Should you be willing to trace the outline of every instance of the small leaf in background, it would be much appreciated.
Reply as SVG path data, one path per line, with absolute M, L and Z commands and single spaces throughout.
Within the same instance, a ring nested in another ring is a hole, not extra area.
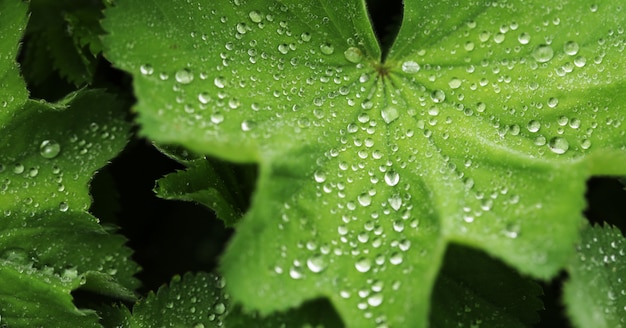
M 132 313 L 126 308 L 120 308 L 118 314 L 109 314 L 109 320 L 130 328 L 146 328 L 162 326 L 171 327 L 191 327 L 195 328 L 224 327 L 255 327 L 264 328 L 287 327 L 341 327 L 341 322 L 328 303 L 320 302 L 307 303 L 303 307 L 283 313 L 277 313 L 267 317 L 261 317 L 256 314 L 247 314 L 242 312 L 241 308 L 233 305 L 228 294 L 224 292 L 225 283 L 224 279 L 213 274 L 203 273 L 192 274 L 188 273 L 183 278 L 175 276 L 169 286 L 161 287 L 156 294 L 152 293 L 144 300 L 134 306 Z
M 569 316 L 576 327 L 584 328 L 588 327 L 603 328 L 626 327 L 626 263 L 624 259 L 626 252 L 626 241 L 622 232 L 618 229 L 607 225 L 603 226 L 587 226 L 582 233 L 582 238 L 576 249 L 576 256 L 572 260 L 567 269 L 569 278 L 564 287 L 564 300 Z
M 186 163 L 188 169 L 170 174 L 157 181 L 156 192 L 157 196 L 165 199 L 191 201 L 201 204 L 215 211 L 217 217 L 223 221 L 226 226 L 233 226 L 243 215 L 249 204 L 248 196 L 244 192 L 254 178 L 254 167 L 248 166 L 235 167 L 220 161 L 203 158 Z
M 23 51 L 24 74 L 28 81 L 37 84 L 42 83 L 57 74 L 76 86 L 81 86 L 91 82 L 96 69 L 97 62 L 96 58 L 103 48 L 99 36 L 102 31 L 98 21 L 102 18 L 103 3 L 99 1 L 74 0 L 31 0 L 29 4 L 31 16 L 25 35 L 25 43 Z
M 159 143 L 177 145 L 226 160 L 259 163 L 259 176 L 251 207 L 240 223 L 222 261 L 222 272 L 230 283 L 228 289 L 235 300 L 264 314 L 296 306 L 307 300 L 327 296 L 349 327 L 392 326 L 426 327 L 431 295 L 447 246 L 452 242 L 482 250 L 521 272 L 544 280 L 555 276 L 569 261 L 583 220 L 585 183 L 590 176 L 626 174 L 626 153 L 623 92 L 626 72 L 623 6 L 614 1 L 600 1 L 592 5 L 580 0 L 550 2 L 513 0 L 503 5 L 455 0 L 434 2 L 406 0 L 402 25 L 391 49 L 381 50 L 370 25 L 364 1 L 221 1 L 207 3 L 136 1 L 122 1 L 105 12 L 104 54 L 114 65 L 132 74 L 142 134 Z
M 49 327 L 53 328 L 74 327 L 100 327 L 97 316 L 94 311 L 77 309 L 72 302 L 70 292 L 84 284 L 84 277 L 77 274 L 75 270 L 70 269 L 58 274 L 53 272 L 53 268 L 34 269 L 32 261 L 22 250 L 4 250 L 0 262 L 0 327 Z
M 481 252 L 452 244 L 446 252 L 444 263 L 433 291 L 432 306 L 430 317 L 430 327 L 461 327 L 473 325 L 488 327 L 529 327 L 539 322 L 538 311 L 542 309 L 541 294 L 541 288 L 536 282 L 521 276 L 511 268 Z

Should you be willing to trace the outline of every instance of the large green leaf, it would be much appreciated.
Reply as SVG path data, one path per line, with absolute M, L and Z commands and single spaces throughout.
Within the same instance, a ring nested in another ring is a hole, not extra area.
M 588 226 L 583 232 L 583 237 L 577 248 L 577 254 L 568 267 L 569 279 L 564 286 L 564 302 L 567 306 L 567 311 L 574 324 L 578 327 L 622 327 L 626 325 L 626 283 L 624 279 L 626 272 L 626 266 L 623 258 L 626 253 L 626 241 L 620 229 L 608 226 Z
M 582 0 L 485 2 L 480 4 L 468 1 L 406 1 L 404 19 L 397 39 L 384 60 L 369 25 L 363 1 L 216 1 L 208 3 L 137 1 L 122 1 L 105 13 L 105 55 L 117 66 L 133 74 L 141 132 L 158 142 L 180 144 L 195 151 L 235 161 L 256 161 L 261 168 L 252 207 L 241 223 L 221 263 L 233 298 L 263 313 L 295 306 L 305 300 L 325 295 L 332 301 L 348 326 L 426 326 L 430 296 L 447 244 L 455 242 L 485 250 L 522 272 L 541 278 L 553 277 L 569 260 L 581 225 L 586 179 L 593 174 L 626 174 L 624 107 L 624 11 L 616 1 L 600 1 L 591 6 Z
M 81 286 L 103 294 L 129 299 L 134 297 L 130 291 L 138 286 L 138 282 L 133 276 L 139 267 L 129 259 L 131 251 L 123 246 L 125 237 L 109 234 L 98 224 L 98 220 L 87 212 L 91 202 L 88 185 L 95 171 L 104 165 L 125 146 L 129 133 L 129 124 L 124 121 L 124 103 L 101 90 L 80 91 L 55 104 L 27 99 L 27 92 L 18 71 L 15 61 L 19 39 L 26 23 L 26 4 L 19 1 L 0 1 L 0 86 L 0 133 L 2 140 L 0 147 L 0 268 L 0 310 L 1 322 L 12 327 L 48 326 L 52 327 L 85 326 L 98 326 L 98 318 L 92 313 L 79 310 L 72 304 L 70 291 Z

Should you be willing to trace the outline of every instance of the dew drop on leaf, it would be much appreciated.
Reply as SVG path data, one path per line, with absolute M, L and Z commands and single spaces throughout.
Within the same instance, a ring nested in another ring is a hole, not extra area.
M 528 122 L 527 127 L 528 131 L 533 133 L 538 132 L 541 126 L 541 124 L 540 122 L 535 120 L 532 120 Z
M 311 34 L 307 32 L 303 32 L 300 37 L 302 41 L 307 42 L 309 42 L 311 39 Z
M 323 256 L 321 255 L 315 255 L 307 260 L 307 266 L 310 271 L 314 273 L 318 273 L 323 271 L 327 266 L 327 264 Z
M 569 145 L 568 141 L 564 138 L 560 137 L 552 137 L 548 143 L 548 146 L 551 151 L 557 154 L 563 154 L 569 149 Z
M 147 76 L 152 75 L 154 71 L 153 67 L 149 64 L 145 64 L 140 66 L 140 71 L 142 75 L 146 75 Z
M 289 50 L 289 46 L 286 44 L 280 44 L 278 47 L 278 51 L 282 54 L 287 54 Z
M 20 174 L 24 172 L 24 168 L 25 169 L 23 165 L 18 163 L 19 164 L 15 164 L 13 168 L 13 172 L 16 174 Z
M 364 273 L 369 271 L 371 267 L 371 260 L 367 258 L 360 258 L 355 264 L 355 268 L 360 272 Z
M 445 97 L 445 93 L 441 90 L 434 90 L 431 94 L 431 99 L 436 103 L 440 103 L 444 101 L 446 96 Z
M 456 78 L 452 78 L 448 83 L 448 85 L 451 87 L 449 88 L 455 89 L 459 88 L 461 86 L 462 82 L 460 79 L 455 77 Z
M 61 202 L 59 205 L 59 209 L 61 212 L 65 212 L 69 209 L 69 205 L 65 202 Z
M 363 55 L 360 49 L 356 47 L 350 47 L 344 51 L 344 55 L 347 61 L 351 62 L 352 63 L 358 63 L 362 60 L 363 56 Z
M 60 154 L 61 147 L 59 143 L 53 140 L 44 140 L 40 145 L 40 155 L 45 158 L 47 159 L 51 159 L 56 157 Z
M 358 201 L 361 206 L 369 206 L 371 203 L 371 196 L 367 193 L 361 193 L 357 198 Z
M 399 113 L 397 109 L 395 107 L 389 106 L 390 107 L 386 107 L 381 110 L 381 115 L 385 123 L 389 124 L 394 121 L 399 117 Z
M 255 126 L 255 122 L 253 121 L 248 120 L 244 120 L 243 122 L 242 120 L 241 127 L 242 131 L 246 131 L 245 132 L 252 130 Z
M 390 170 L 385 173 L 384 178 L 385 181 L 388 186 L 393 186 L 397 185 L 400 179 L 400 176 L 396 171 Z
M 397 211 L 401 208 L 402 204 L 402 198 L 397 194 L 394 195 L 388 199 L 389 205 L 396 211 Z
M 194 77 L 192 72 L 188 69 L 185 68 L 180 70 L 175 73 L 175 78 L 178 83 L 184 84 L 188 84 L 192 82 Z
M 518 36 L 518 40 L 520 44 L 524 45 L 529 43 L 531 38 L 530 34 L 523 32 Z
M 383 295 L 381 294 L 374 294 L 367 299 L 367 303 L 371 306 L 373 307 L 377 307 L 381 305 L 383 302 Z
M 320 46 L 320 50 L 323 54 L 328 55 L 330 55 L 334 53 L 334 47 L 329 43 L 322 43 Z
M 295 267 L 291 267 L 289 273 L 290 277 L 293 279 L 302 279 L 303 277 L 303 275 L 299 268 Z
M 260 23 L 263 19 L 263 18 L 262 14 L 255 10 L 249 12 L 249 17 L 252 22 L 256 23 Z
M 579 45 L 574 41 L 570 41 L 564 44 L 564 52 L 568 55 L 573 56 L 577 54 L 579 50 Z
M 420 68 L 421 68 L 419 64 L 413 61 L 405 61 L 402 65 L 401 67 L 402 71 L 409 74 L 413 74 L 419 72 Z
M 219 76 L 214 79 L 214 85 L 219 88 L 221 89 L 225 87 L 225 81 L 224 77 L 220 76 Z
M 324 183 L 322 182 L 326 181 L 326 174 L 324 172 L 320 171 L 316 171 L 315 173 L 314 171 L 314 177 L 315 181 L 319 183 Z
M 532 55 L 535 60 L 540 63 L 544 63 L 549 61 L 553 58 L 554 54 L 554 51 L 551 46 L 545 44 L 541 44 L 543 45 L 539 45 L 533 52 Z

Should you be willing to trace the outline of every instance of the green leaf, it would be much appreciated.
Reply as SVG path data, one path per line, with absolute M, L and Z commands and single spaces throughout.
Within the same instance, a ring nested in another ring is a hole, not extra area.
M 79 272 L 98 271 L 109 273 L 125 286 L 132 289 L 139 285 L 133 276 L 139 268 L 128 259 L 132 251 L 123 246 L 125 238 L 107 233 L 98 223 L 97 219 L 87 212 L 91 203 L 88 184 L 95 171 L 121 150 L 127 142 L 129 127 L 123 120 L 123 104 L 110 95 L 97 90 L 79 92 L 56 104 L 47 104 L 30 100 L 21 107 L 13 107 L 15 114 L 11 120 L 5 120 L 0 132 L 5 137 L 0 153 L 0 205 L 4 218 L 0 225 L 0 237 L 2 249 L 22 249 L 32 252 L 38 263 L 62 269 L 67 266 L 76 267 Z
M 3 31 L 0 35 L 0 122 L 4 122 L 11 117 L 13 113 L 7 109 L 23 104 L 29 96 L 24 83 L 19 74 L 19 69 L 15 59 L 17 55 L 19 42 L 22 36 L 27 20 L 25 4 L 20 2 L 0 1 L 0 31 Z
M 101 42 L 98 36 L 102 31 L 99 22 L 103 5 L 102 1 L 70 0 L 31 0 L 30 5 L 31 17 L 25 35 L 26 45 L 24 51 L 24 68 L 27 79 L 37 84 L 42 82 L 56 71 L 59 75 L 75 85 L 82 85 L 91 82 L 96 69 L 96 57 L 102 50 Z
M 233 161 L 259 163 L 259 178 L 252 204 L 221 262 L 233 298 L 263 313 L 290 308 L 312 298 L 328 297 L 349 326 L 426 326 L 431 292 L 448 243 L 454 242 L 484 250 L 523 273 L 544 279 L 554 276 L 569 260 L 583 220 L 585 181 L 593 174 L 626 174 L 626 152 L 624 116 L 624 8 L 614 1 L 600 1 L 591 6 L 583 1 L 521 1 L 475 4 L 465 1 L 405 1 L 405 15 L 397 38 L 384 61 L 368 22 L 363 1 L 222 1 L 206 4 L 173 3 L 155 5 L 154 1 L 124 1 L 105 12 L 105 54 L 115 65 L 133 74 L 141 132 L 157 142 L 183 145 L 191 150 Z
M 576 247 L 576 256 L 568 266 L 567 271 L 570 279 L 564 284 L 564 301 L 567 307 L 567 311 L 573 323 L 578 327 L 621 327 L 625 325 L 626 311 L 626 284 L 624 280 L 626 273 L 626 264 L 623 260 L 626 249 L 626 241 L 622 233 L 617 228 L 608 226 L 588 226 L 583 230 L 581 243 Z
M 237 169 L 225 163 L 204 158 L 195 160 L 187 163 L 187 170 L 174 173 L 168 175 L 157 182 L 156 192 L 157 196 L 166 199 L 192 201 L 203 205 L 215 211 L 217 216 L 228 226 L 234 225 L 242 216 L 248 205 L 248 201 L 245 197 L 243 191 L 247 181 L 253 181 L 253 179 L 245 179 L 253 176 L 250 174 L 251 168 L 245 167 Z
M 269 328 L 280 327 L 338 327 L 341 323 L 337 317 L 325 303 L 310 303 L 300 309 L 293 310 L 263 318 L 255 314 L 243 314 L 240 308 L 232 305 L 229 296 L 224 291 L 225 281 L 220 277 L 213 274 L 204 273 L 192 274 L 187 273 L 183 278 L 175 276 L 169 286 L 161 287 L 156 294 L 150 293 L 147 298 L 134 306 L 132 314 L 125 308 L 120 308 L 115 322 L 125 327 L 134 328 L 153 327 L 160 326 L 205 328 L 212 327 L 265 327 Z
M 70 326 L 89 327 L 99 327 L 98 318 L 93 311 L 77 309 L 72 303 L 71 290 L 75 289 L 84 283 L 83 278 L 77 275 L 75 271 L 69 271 L 61 275 L 54 274 L 51 270 L 37 270 L 27 264 L 1 259 L 0 264 L 0 298 L 1 302 L 0 313 L 2 315 L 0 323 L 5 327 L 66 327 Z M 13 253 L 12 260 L 25 259 L 18 253 Z
M 3 138 L 0 147 L 0 259 L 0 315 L 4 324 L 14 327 L 52 326 L 56 327 L 79 326 L 97 326 L 97 317 L 92 312 L 78 310 L 71 302 L 70 291 L 81 286 L 116 297 L 130 298 L 128 289 L 135 289 L 139 282 L 133 277 L 139 267 L 129 259 L 131 250 L 123 246 L 125 238 L 107 233 L 98 223 L 97 219 L 87 212 L 91 202 L 88 185 L 95 171 L 103 166 L 126 145 L 130 127 L 124 120 L 124 104 L 102 90 L 81 90 L 54 104 L 28 99 L 24 83 L 19 75 L 15 61 L 19 39 L 26 23 L 26 3 L 0 0 L 0 86 L 0 134 Z M 101 284 L 107 275 L 108 284 Z
M 430 319 L 430 327 L 461 327 L 471 325 L 491 327 L 529 327 L 538 322 L 537 310 L 542 309 L 542 303 L 539 298 L 541 294 L 541 288 L 537 283 L 527 278 L 522 277 L 515 271 L 481 252 L 454 245 L 451 245 L 446 254 L 445 260 L 433 292 L 432 307 Z

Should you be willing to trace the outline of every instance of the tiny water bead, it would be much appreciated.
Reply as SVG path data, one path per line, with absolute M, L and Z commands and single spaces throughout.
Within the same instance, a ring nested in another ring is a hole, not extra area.
M 145 64 L 140 66 L 140 71 L 142 75 L 150 76 L 151 75 L 154 73 L 154 68 L 149 64 Z
M 446 97 L 445 93 L 441 90 L 434 90 L 431 94 L 431 99 L 436 103 L 440 103 L 444 101 Z
M 344 51 L 344 55 L 347 61 L 348 61 L 352 63 L 358 63 L 363 59 L 363 55 L 362 51 L 358 48 L 354 47 L 350 47 Z
M 568 55 L 573 56 L 577 54 L 579 50 L 579 45 L 574 41 L 570 41 L 564 44 L 564 52 Z
M 329 43 L 322 43 L 320 46 L 320 50 L 323 54 L 328 55 L 330 55 L 334 53 L 334 47 Z
M 542 44 L 543 45 L 539 45 L 533 52 L 532 55 L 535 60 L 540 63 L 544 63 L 550 61 L 554 56 L 554 51 L 550 45 Z
M 252 22 L 256 23 L 260 23 L 263 19 L 263 15 L 259 12 L 255 10 L 249 12 L 249 17 Z
M 548 142 L 548 146 L 550 150 L 556 154 L 563 154 L 569 149 L 569 145 L 568 141 L 564 138 L 560 137 L 554 137 Z
M 385 123 L 389 124 L 394 121 L 399 117 L 399 113 L 396 107 L 389 106 L 384 108 L 381 111 L 381 116 L 385 122 Z
M 401 68 L 404 73 L 410 74 L 414 74 L 420 71 L 421 68 L 419 64 L 413 61 L 406 61 L 402 64 Z
M 58 156 L 61 150 L 61 147 L 59 143 L 53 140 L 45 140 L 40 144 L 40 148 L 39 148 L 41 156 L 47 159 L 52 159 Z
M 185 68 L 180 70 L 175 73 L 175 78 L 178 83 L 184 84 L 188 84 L 192 82 L 194 78 L 193 74 L 189 69 Z

